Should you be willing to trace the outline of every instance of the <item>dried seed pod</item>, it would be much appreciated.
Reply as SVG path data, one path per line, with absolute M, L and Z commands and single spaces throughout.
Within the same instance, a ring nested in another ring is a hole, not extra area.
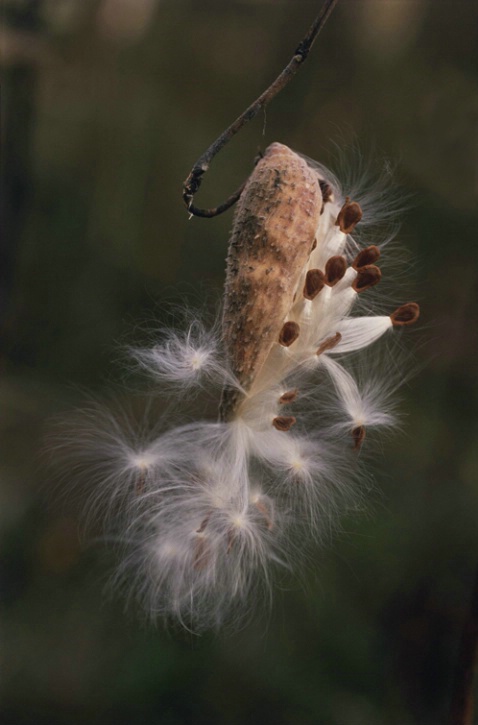
M 277 342 L 312 247 L 323 203 L 322 195 L 316 174 L 303 159 L 282 144 L 273 143 L 266 151 L 252 173 L 237 205 L 228 254 L 223 321 L 223 337 L 232 370 L 245 391 L 249 391 L 273 344 Z M 240 400 L 240 393 L 225 389 L 221 404 L 221 419 L 227 420 L 233 417 Z

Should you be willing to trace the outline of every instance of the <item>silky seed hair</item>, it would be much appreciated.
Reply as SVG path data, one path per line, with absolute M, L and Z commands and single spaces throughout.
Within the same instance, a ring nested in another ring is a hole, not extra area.
M 217 396 L 218 420 L 186 419 L 173 427 L 165 414 L 161 433 L 137 436 L 130 424 L 123 426 L 111 415 L 101 414 L 102 428 L 96 435 L 93 414 L 85 416 L 90 426 L 71 431 L 57 448 L 76 452 L 72 468 L 94 482 L 96 488 L 88 506 L 89 515 L 104 506 L 105 536 L 118 544 L 120 562 L 113 582 L 130 598 L 139 600 L 150 617 L 177 621 L 194 631 L 234 624 L 251 611 L 259 593 L 270 592 L 274 572 L 283 568 L 294 571 L 305 557 L 306 539 L 321 540 L 339 523 L 341 513 L 361 499 L 360 462 L 370 431 L 395 425 L 391 391 L 401 380 L 390 381 L 387 347 L 382 353 L 380 370 L 372 364 L 369 379 L 357 376 L 347 361 L 382 338 L 414 323 L 420 314 L 418 304 L 409 301 L 385 314 L 372 314 L 375 297 L 371 295 L 366 314 L 356 314 L 357 302 L 381 287 L 381 239 L 355 239 L 356 226 L 369 228 L 373 219 L 365 219 L 360 198 L 344 197 L 334 176 L 278 142 L 267 148 L 248 180 L 237 205 L 228 252 L 224 300 L 219 321 L 210 329 L 194 314 L 187 330 L 168 330 L 157 344 L 130 352 L 160 391 L 176 396 L 175 418 L 180 417 L 182 395 L 205 389 Z M 367 193 L 365 208 L 374 209 Z

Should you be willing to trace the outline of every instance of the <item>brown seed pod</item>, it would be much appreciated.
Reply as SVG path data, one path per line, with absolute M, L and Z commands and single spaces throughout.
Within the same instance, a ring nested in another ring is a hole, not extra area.
M 249 178 L 237 205 L 228 255 L 223 320 L 223 337 L 233 373 L 246 391 L 250 389 L 272 346 L 278 340 L 312 247 L 321 211 L 323 200 L 316 174 L 301 157 L 282 144 L 274 143 L 268 147 Z M 240 394 L 232 390 L 224 390 L 220 413 L 223 420 L 231 419 L 240 401 Z

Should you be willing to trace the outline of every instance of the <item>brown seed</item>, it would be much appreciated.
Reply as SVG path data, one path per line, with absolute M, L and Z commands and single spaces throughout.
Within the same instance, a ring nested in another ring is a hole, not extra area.
M 337 344 L 341 341 L 342 337 L 341 332 L 336 332 L 335 335 L 329 338 L 322 342 L 316 352 L 316 355 L 319 355 L 328 350 L 332 349 L 337 346 Z
M 381 279 L 382 274 L 380 268 L 371 264 L 360 268 L 352 285 L 354 290 L 359 293 L 377 284 Z
M 326 282 L 329 286 L 334 286 L 344 275 L 346 271 L 347 267 L 345 258 L 341 255 L 337 255 L 330 257 L 326 264 L 325 274 Z
M 235 541 L 236 541 L 237 535 L 236 531 L 234 529 L 230 529 L 227 534 L 227 543 L 226 554 L 229 554 L 234 545 Z
M 196 537 L 196 540 L 194 546 L 194 562 L 193 564 L 195 569 L 200 570 L 204 569 L 207 565 L 209 558 L 209 553 L 207 541 L 205 537 L 201 534 Z
M 376 245 L 371 245 L 361 250 L 357 255 L 354 260 L 352 266 L 356 269 L 375 263 L 379 258 L 381 254 L 380 250 Z
M 210 512 L 203 520 L 200 525 L 200 526 L 196 531 L 197 534 L 199 534 L 203 533 L 209 521 L 211 514 Z
M 270 531 L 273 529 L 273 521 L 269 512 L 266 506 L 263 502 L 259 500 L 254 504 L 257 509 L 262 515 L 266 523 L 267 530 Z
M 419 318 L 420 310 L 418 303 L 408 303 L 401 306 L 390 315 L 393 326 L 398 327 L 413 324 Z
M 323 202 L 326 203 L 331 199 L 333 192 L 332 188 L 328 182 L 323 179 L 319 179 L 319 185 L 321 190 Z
M 293 389 L 295 390 L 288 391 L 282 394 L 279 399 L 279 403 L 282 404 L 289 404 L 293 402 L 296 398 L 298 394 L 298 389 Z
M 329 183 L 323 179 L 319 179 L 319 184 L 322 195 L 323 202 L 320 214 L 323 214 L 324 209 L 326 204 L 333 196 L 333 190 Z
M 354 428 L 351 433 L 354 443 L 354 450 L 359 451 L 361 447 L 366 436 L 366 428 L 362 425 Z
M 278 416 L 273 419 L 272 424 L 277 430 L 285 432 L 290 430 L 296 422 L 296 418 L 292 416 Z
M 285 347 L 289 347 L 299 336 L 300 330 L 299 324 L 293 321 L 289 321 L 284 324 L 279 335 L 279 343 Z
M 341 231 L 346 234 L 350 234 L 354 229 L 356 225 L 362 219 L 362 211 L 360 205 L 356 202 L 351 202 L 348 196 L 341 210 L 338 215 L 335 225 L 339 226 Z
M 312 269 L 307 272 L 306 276 L 305 281 L 303 292 L 304 297 L 309 300 L 313 300 L 317 295 L 323 288 L 325 284 L 325 275 L 321 270 L 317 269 Z
M 140 470 L 137 481 L 136 482 L 135 489 L 135 493 L 136 495 L 140 495 L 144 491 L 146 480 L 145 470 Z

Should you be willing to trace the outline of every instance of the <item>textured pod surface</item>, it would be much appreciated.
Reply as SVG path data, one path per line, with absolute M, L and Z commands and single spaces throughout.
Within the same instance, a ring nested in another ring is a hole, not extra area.
M 233 373 L 246 391 L 250 389 L 274 342 L 278 341 L 282 326 L 291 307 L 300 277 L 312 249 L 323 202 L 317 175 L 302 158 L 282 144 L 273 143 L 268 148 L 251 175 L 237 205 L 228 254 L 223 322 L 223 337 Z M 233 416 L 239 397 L 236 392 L 225 390 L 220 413 L 224 420 Z

